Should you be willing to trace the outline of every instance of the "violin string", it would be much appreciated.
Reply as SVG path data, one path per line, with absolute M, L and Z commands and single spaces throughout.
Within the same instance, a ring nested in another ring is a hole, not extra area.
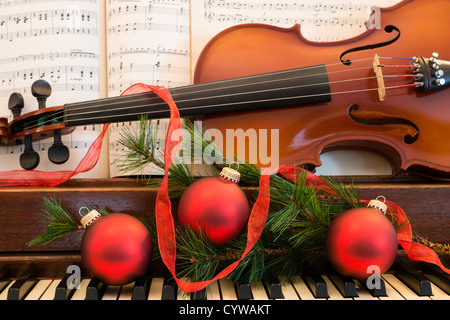
M 239 95 L 264 92 L 278 90 L 283 90 L 311 86 L 346 82 L 373 79 L 377 78 L 377 76 L 369 77 L 350 79 L 339 80 L 305 85 L 281 88 L 263 90 L 232 94 L 207 97 L 208 98 L 217 98 L 227 96 Z M 36 127 L 45 125 L 54 121 L 58 121 L 63 120 L 64 116 L 60 116 L 52 119 L 42 121 L 37 124 L 31 126 L 27 126 L 27 130 Z M 370 65 L 369 67 L 365 67 L 334 71 L 316 74 L 318 75 L 329 74 L 333 74 L 341 72 L 345 72 L 372 68 Z M 104 112 L 101 110 L 93 110 L 86 112 L 71 113 L 71 116 L 81 115 Z M 140 106 L 138 108 L 148 108 L 157 105 L 162 105 L 166 103 L 158 101 L 157 103 L 152 103 Z M 142 101 L 143 99 L 147 100 L 158 100 L 158 97 L 151 99 L 146 96 L 142 99 L 127 101 L 130 103 Z M 285 79 L 285 78 L 280 80 L 295 80 L 304 77 L 310 77 L 315 75 L 305 75 L 307 76 L 302 76 Z M 218 105 L 193 107 L 189 109 L 194 109 L 206 107 L 214 107 L 224 105 L 223 103 Z M 384 75 L 383 78 L 405 76 L 413 76 L 411 75 Z M 108 105 L 113 105 L 110 100 L 111 98 L 95 100 L 96 102 L 103 100 L 110 102 Z M 103 118 L 103 116 L 97 118 L 93 117 L 84 119 L 79 119 L 79 121 Z M 354 92 L 360 92 L 366 90 L 382 89 L 380 88 L 374 88 L 370 89 L 362 89 Z M 276 73 L 292 72 L 294 70 L 284 70 Z M 373 58 L 367 58 L 365 59 L 355 60 L 355 62 L 368 60 Z M 92 107 L 88 106 L 77 108 L 78 110 Z M 301 98 L 301 96 L 296 97 L 288 97 L 285 99 Z M 125 110 L 127 107 L 122 106 L 119 110 Z M 93 102 L 87 100 L 84 104 L 89 104 Z M 341 92 L 333 92 L 330 94 L 340 94 Z M 269 81 L 263 81 L 255 84 L 265 83 Z M 196 91 L 193 93 L 200 93 L 206 90 L 202 91 Z M 304 97 L 314 97 L 314 95 L 308 95 Z M 184 100 L 179 102 L 193 101 L 192 100 Z M 319 66 L 313 66 L 305 68 L 314 68 Z M 384 89 L 391 89 L 396 87 L 388 87 Z M 137 108 L 134 105 L 128 108 Z M 119 109 L 110 109 L 110 111 L 118 110 Z M 159 112 L 158 110 L 153 112 L 146 112 L 149 113 Z M 201 98 L 197 98 L 194 100 L 201 100 Z M 225 81 L 233 80 L 234 79 L 224 80 Z M 256 77 L 262 75 L 254 75 Z M 352 93 L 350 92 L 342 92 L 345 93 Z M 205 83 L 206 86 L 209 83 Z M 255 83 L 251 83 L 253 86 Z
M 403 88 L 413 86 L 419 86 L 415 83 L 406 84 L 393 86 L 387 86 L 383 88 L 369 88 L 327 93 L 306 95 L 294 96 L 270 99 L 252 100 L 251 103 L 262 103 L 277 100 L 284 100 L 304 98 L 309 98 L 327 95 L 333 95 L 355 93 L 371 91 L 383 89 L 387 90 Z M 193 107 L 188 107 L 182 109 L 184 110 L 191 110 L 207 108 L 212 108 L 223 107 L 246 103 L 250 101 L 243 101 L 245 102 L 221 103 L 210 105 L 201 105 Z M 59 120 L 63 120 L 64 116 L 59 116 L 39 123 L 32 126 L 27 127 L 27 130 L 40 126 L 46 125 L 46 122 L 50 123 Z M 103 114 L 100 116 L 86 117 L 84 118 L 76 119 L 76 121 L 84 121 L 102 119 L 112 117 L 117 117 L 117 114 L 108 116 Z M 136 107 L 136 106 L 114 109 L 110 109 L 110 111 L 119 110 L 154 107 L 156 105 L 165 105 L 165 103 L 144 105 Z M 367 77 L 355 79 L 347 79 L 330 82 L 326 82 L 321 84 L 332 83 L 340 83 L 358 80 L 365 80 L 379 78 L 376 76 L 371 77 Z M 148 114 L 158 113 L 162 110 L 156 110 L 154 111 L 128 113 L 125 115 L 129 116 L 142 115 L 143 113 Z M 86 112 L 78 113 L 75 115 L 85 115 L 90 114 L 101 113 L 104 111 L 93 110 Z M 385 75 L 384 77 L 397 77 L 400 75 Z M 279 87 L 278 89 L 264 90 L 265 91 L 269 91 L 280 90 Z M 316 84 L 312 84 L 310 85 L 302 85 L 305 86 L 318 85 Z M 246 92 L 241 94 L 247 94 Z M 283 89 L 287 88 L 280 88 Z

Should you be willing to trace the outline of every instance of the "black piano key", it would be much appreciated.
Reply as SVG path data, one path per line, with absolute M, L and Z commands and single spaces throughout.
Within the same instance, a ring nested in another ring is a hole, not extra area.
M 284 297 L 283 293 L 282 292 L 282 287 L 280 282 L 278 278 L 273 277 L 269 277 L 264 279 L 264 283 L 268 292 L 268 295 L 269 299 L 283 299 Z
M 437 286 L 445 292 L 450 295 L 450 275 L 442 270 L 441 268 L 436 265 L 429 263 L 424 263 L 426 262 L 422 263 L 422 273 L 429 279 Z
M 99 280 L 95 278 L 92 278 L 87 287 L 85 300 L 100 300 L 106 288 L 106 285 Z
M 420 296 L 432 296 L 432 291 L 430 281 L 423 275 L 415 270 L 410 266 L 403 262 L 399 261 L 394 264 L 395 272 L 395 276 L 398 278 L 414 291 L 416 293 Z
M 55 290 L 55 293 L 54 300 L 68 300 L 71 294 L 73 294 L 73 289 L 69 289 L 67 285 L 67 281 L 71 274 L 66 274 L 61 280 L 57 286 Z
M 191 293 L 191 300 L 206 300 L 207 297 L 206 288 L 203 289 L 196 292 Z
M 0 272 L 0 292 L 2 292 L 8 285 L 11 281 L 11 275 L 9 270 L 5 269 L 1 269 Z
M 250 285 L 249 283 L 238 283 L 237 288 L 238 299 L 241 300 L 246 300 L 253 299 L 253 297 Z
M 322 275 L 311 273 L 305 273 L 303 276 L 305 282 L 315 297 L 316 298 L 327 298 L 329 297 L 327 287 L 325 280 L 320 276 Z
M 348 277 L 340 275 L 336 273 L 332 273 L 328 275 L 332 282 L 342 295 L 343 297 L 348 298 L 358 297 L 356 286 L 354 280 Z
M 34 270 L 27 270 L 18 278 L 12 286 L 8 289 L 7 300 L 21 300 L 32 288 L 36 284 L 37 280 Z
M 132 298 L 132 300 L 146 300 L 147 295 L 148 291 L 147 289 L 150 282 L 150 281 L 147 276 L 142 276 L 135 281 L 135 285 L 133 289 Z
M 176 300 L 177 294 L 177 287 L 176 283 L 174 279 L 170 279 L 166 278 L 165 279 L 162 292 L 162 300 Z

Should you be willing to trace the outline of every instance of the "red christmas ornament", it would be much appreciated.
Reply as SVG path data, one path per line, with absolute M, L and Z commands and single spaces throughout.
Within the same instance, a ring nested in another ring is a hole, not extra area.
M 183 226 L 190 226 L 195 232 L 200 227 L 215 245 L 220 246 L 237 236 L 241 233 L 249 217 L 249 206 L 248 201 L 243 191 L 238 185 L 240 174 L 235 170 L 226 167 L 222 171 L 219 177 L 208 177 L 200 179 L 191 184 L 184 192 L 180 200 L 178 210 L 179 223 Z
M 91 276 L 99 279 L 105 283 L 111 285 L 122 285 L 133 281 L 146 272 L 152 257 L 152 240 L 149 232 L 145 225 L 135 218 L 127 214 L 119 213 L 114 213 L 102 216 L 97 211 L 93 210 L 84 217 L 81 222 L 87 228 L 82 240 L 81 249 L 81 254 L 84 265 Z
M 398 245 L 397 234 L 392 224 L 384 215 L 387 207 L 384 203 L 378 200 L 371 200 L 367 208 L 356 208 L 345 211 L 334 219 L 327 231 L 326 245 L 327 255 L 332 266 L 342 275 L 365 281 L 372 273 L 367 270 L 369 266 L 375 266 L 379 267 L 381 273 L 386 272 L 390 267 L 394 261 L 397 253 Z

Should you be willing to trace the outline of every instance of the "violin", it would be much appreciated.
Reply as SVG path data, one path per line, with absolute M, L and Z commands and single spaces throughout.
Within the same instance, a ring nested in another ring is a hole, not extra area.
M 226 29 L 210 40 L 201 53 L 196 65 L 192 85 L 169 89 L 182 117 L 200 115 L 204 126 L 225 134 L 227 130 L 276 130 L 278 134 L 277 149 L 280 164 L 299 164 L 312 169 L 320 165 L 320 154 L 331 150 L 346 149 L 362 149 L 379 153 L 391 162 L 393 177 L 407 171 L 440 180 L 450 180 L 450 139 L 446 139 L 450 126 L 450 112 L 448 105 L 450 77 L 450 48 L 446 43 L 445 33 L 450 26 L 447 14 L 450 10 L 450 1 L 407 0 L 388 8 L 381 8 L 377 28 L 369 28 L 363 33 L 353 38 L 334 42 L 312 42 L 303 37 L 300 24 L 285 28 L 261 24 L 243 24 Z M 32 148 L 32 140 L 55 135 L 55 163 L 66 161 L 67 155 L 60 145 L 60 135 L 73 126 L 137 120 L 140 115 L 146 114 L 151 118 L 167 118 L 170 110 L 156 94 L 149 92 L 131 95 L 74 103 L 42 109 L 23 115 L 18 115 L 7 127 L 7 143 L 25 143 L 25 151 L 21 158 L 21 165 L 26 169 L 34 169 L 38 161 Z M 39 82 L 34 93 L 44 101 L 48 91 L 45 84 Z M 12 99 L 10 110 L 21 104 L 19 99 Z M 259 167 L 265 165 L 261 159 L 255 159 Z M 270 150 L 274 141 L 268 141 Z

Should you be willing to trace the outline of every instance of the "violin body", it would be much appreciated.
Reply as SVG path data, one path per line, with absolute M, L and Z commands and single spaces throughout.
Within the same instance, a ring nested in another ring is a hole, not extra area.
M 321 43 L 309 41 L 302 34 L 300 25 L 284 28 L 259 24 L 238 25 L 225 30 L 210 40 L 199 57 L 194 74 L 195 84 L 321 64 L 326 64 L 332 96 L 331 101 L 306 105 L 204 116 L 203 126 L 220 130 L 225 135 L 226 130 L 231 128 L 279 130 L 279 164 L 295 164 L 308 166 L 312 169 L 321 165 L 320 154 L 331 150 L 346 149 L 356 149 L 369 150 L 380 154 L 391 163 L 393 177 L 403 172 L 412 172 L 435 179 L 450 180 L 450 110 L 449 105 L 450 91 L 446 89 L 426 93 L 418 87 L 404 85 L 412 80 L 394 76 L 408 72 L 405 68 L 395 67 L 383 68 L 382 72 L 393 76 L 385 79 L 385 87 L 395 87 L 386 91 L 386 98 L 381 102 L 377 89 L 377 83 L 371 61 L 365 59 L 378 55 L 382 64 L 397 65 L 408 63 L 403 60 L 387 59 L 383 57 L 406 57 L 421 56 L 428 57 L 434 52 L 439 53 L 439 58 L 450 60 L 450 47 L 446 42 L 446 33 L 450 28 L 450 20 L 447 15 L 450 10 L 450 1 L 442 0 L 434 1 L 416 0 L 402 2 L 392 7 L 380 9 L 379 29 L 369 29 L 356 37 L 342 41 Z M 344 58 L 352 61 L 351 65 L 343 65 L 339 59 L 342 52 L 355 47 L 384 42 L 394 37 L 384 29 L 390 24 L 400 29 L 401 34 L 398 40 L 384 47 L 350 53 Z

